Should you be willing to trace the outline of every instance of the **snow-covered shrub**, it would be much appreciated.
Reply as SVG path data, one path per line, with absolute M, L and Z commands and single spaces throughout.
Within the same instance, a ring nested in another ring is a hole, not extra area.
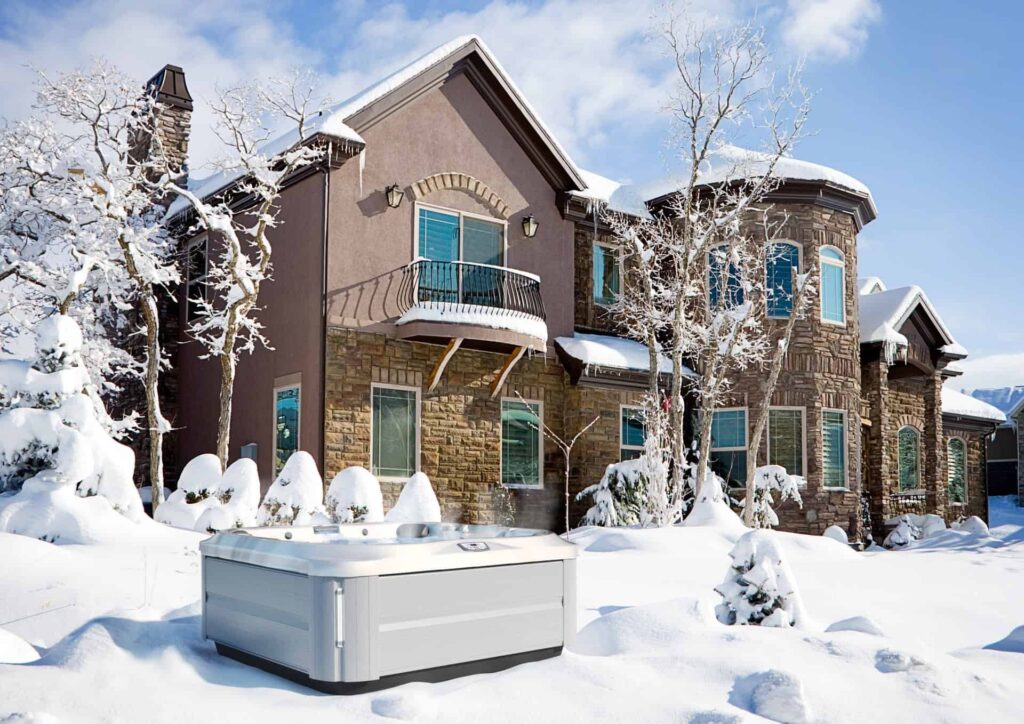
M 260 500 L 260 483 L 257 465 L 252 459 L 242 458 L 233 463 L 225 470 L 217 487 L 204 501 L 206 508 L 198 518 L 194 528 L 200 532 L 215 532 L 231 528 L 250 527 L 255 523 Z
M 584 515 L 581 524 L 611 527 L 646 524 L 647 518 L 644 502 L 647 493 L 648 481 L 645 472 L 644 457 L 609 464 L 599 482 L 584 489 L 577 494 L 576 501 L 580 502 L 589 497 L 593 500 L 593 504 Z
M 500 482 L 492 485 L 491 496 L 491 503 L 496 515 L 496 523 L 499 525 L 510 527 L 515 525 L 516 506 L 516 501 L 509 487 Z
M 716 615 L 719 621 L 728 625 L 757 625 L 783 627 L 802 625 L 804 616 L 802 604 L 796 585 L 784 561 L 774 533 L 763 530 L 753 530 L 741 536 L 730 553 L 732 562 L 725 580 L 715 589 L 724 599 L 716 608 Z
M 899 518 L 895 528 L 887 535 L 882 545 L 888 549 L 902 548 L 912 542 L 921 538 L 922 534 L 921 528 L 914 523 L 910 515 L 904 515 Z
M 441 513 L 439 504 L 428 477 L 423 472 L 417 472 L 409 478 L 405 484 L 395 505 L 385 516 L 385 521 L 398 523 L 415 522 L 441 522 Z
M 157 509 L 154 517 L 157 522 L 190 530 L 195 529 L 198 520 L 206 510 L 214 506 L 218 502 L 214 496 L 220 485 L 222 475 L 220 462 L 217 456 L 212 454 L 202 454 L 189 461 L 180 473 L 176 489 Z
M 361 466 L 351 466 L 341 471 L 334 476 L 327 492 L 326 501 L 326 511 L 331 520 L 338 523 L 359 522 L 379 522 L 384 521 L 383 498 L 379 482 L 373 474 Z
M 304 451 L 297 451 L 291 455 L 266 494 L 258 512 L 257 523 L 262 526 L 275 525 L 309 525 L 316 513 L 322 511 L 324 500 L 323 482 L 315 462 L 310 454 Z
M 32 496 L 66 488 L 83 497 L 101 496 L 104 502 L 130 520 L 137 521 L 143 517 L 142 503 L 133 482 L 134 452 L 114 440 L 99 421 L 96 402 L 90 394 L 88 377 L 81 358 L 82 335 L 77 323 L 68 316 L 57 314 L 44 319 L 34 327 L 36 349 L 32 359 L 0 361 L 0 492 L 17 493 L 3 500 L 5 530 L 39 529 L 37 524 L 47 519 L 44 511 L 32 512 L 32 526 L 24 519 L 28 506 L 18 504 L 18 496 L 28 485 Z M 73 503 L 68 503 L 62 515 L 73 518 L 77 514 Z M 48 499 L 45 495 L 34 502 L 43 506 Z
M 963 521 L 953 524 L 953 528 L 970 534 L 982 536 L 989 536 L 990 532 L 986 523 L 979 516 L 971 516 Z
M 789 500 L 794 500 L 802 509 L 802 501 L 799 491 L 799 486 L 805 482 L 798 476 L 790 476 L 784 467 L 777 465 L 765 465 L 757 468 L 754 473 L 754 501 L 753 524 L 755 528 L 771 528 L 779 524 L 778 518 L 772 507 L 774 501 L 773 490 L 779 494 L 779 503 Z M 739 506 L 745 507 L 747 501 L 743 500 Z
M 848 535 L 845 530 L 837 525 L 831 525 L 823 532 L 823 536 L 834 540 L 844 545 L 849 545 Z

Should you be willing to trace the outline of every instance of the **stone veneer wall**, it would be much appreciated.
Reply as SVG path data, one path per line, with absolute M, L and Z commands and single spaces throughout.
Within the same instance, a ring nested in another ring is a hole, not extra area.
M 967 497 L 966 503 L 962 505 L 949 503 L 947 519 L 954 522 L 958 517 L 977 516 L 988 522 L 988 494 L 986 480 L 987 455 L 986 450 L 986 435 L 959 429 L 951 425 L 944 431 L 944 446 L 952 437 L 957 437 L 965 441 L 966 459 Z
M 484 523 L 496 520 L 491 491 L 500 480 L 501 450 L 500 409 L 501 397 L 515 397 L 516 390 L 527 400 L 542 400 L 545 423 L 562 435 L 567 376 L 555 357 L 523 357 L 509 376 L 501 395 L 491 400 L 490 385 L 505 359 L 504 355 L 461 349 L 453 356 L 437 389 L 428 393 L 424 385 L 443 347 L 396 340 L 380 335 L 330 328 L 328 338 L 325 426 L 325 481 L 329 481 L 341 469 L 354 465 L 370 468 L 371 384 L 375 382 L 412 386 L 420 389 L 421 470 L 429 476 L 441 503 L 444 520 Z M 554 444 L 544 441 L 544 488 L 515 490 L 518 525 L 562 529 L 562 456 Z M 382 487 L 387 505 L 393 504 L 401 491 L 401 482 L 383 482 Z
M 574 238 L 575 251 L 574 255 L 575 301 L 575 327 L 602 332 L 615 333 L 614 319 L 595 303 L 593 286 L 593 246 L 596 241 L 602 241 L 612 245 L 617 243 L 612 235 L 604 231 L 596 231 L 592 225 L 578 223 L 575 227 Z

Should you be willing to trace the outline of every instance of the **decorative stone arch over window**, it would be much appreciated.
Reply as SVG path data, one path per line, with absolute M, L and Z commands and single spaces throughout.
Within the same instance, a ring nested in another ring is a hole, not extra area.
M 411 186 L 412 193 L 415 200 L 419 200 L 433 192 L 445 189 L 461 190 L 474 196 L 492 209 L 501 218 L 507 220 L 511 214 L 511 210 L 506 202 L 483 182 L 469 175 L 456 172 L 445 172 L 431 175 L 415 182 Z

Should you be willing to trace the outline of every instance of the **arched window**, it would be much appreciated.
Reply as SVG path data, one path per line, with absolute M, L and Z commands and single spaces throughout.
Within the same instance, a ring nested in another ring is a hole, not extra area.
M 729 245 L 723 244 L 711 249 L 708 256 L 709 290 L 709 305 L 711 309 L 726 308 L 731 308 L 742 304 L 744 298 L 743 291 L 740 281 L 739 269 L 730 257 L 731 251 Z M 721 292 L 724 286 L 725 292 L 724 299 Z
M 793 270 L 800 271 L 800 249 L 796 244 L 789 242 L 776 242 L 769 247 L 766 263 L 766 279 L 767 311 L 768 317 L 787 318 L 792 312 L 794 295 L 793 282 Z
M 898 432 L 898 459 L 899 487 L 900 491 L 915 490 L 920 488 L 920 477 L 919 473 L 920 459 L 920 435 L 914 428 L 907 426 L 901 428 Z
M 967 493 L 966 464 L 966 447 L 962 438 L 952 437 L 947 441 L 947 474 L 949 502 L 956 504 L 966 503 Z
M 837 324 L 845 324 L 845 263 L 844 256 L 839 249 L 829 246 L 821 247 L 819 254 L 820 258 L 821 317 L 824 321 Z

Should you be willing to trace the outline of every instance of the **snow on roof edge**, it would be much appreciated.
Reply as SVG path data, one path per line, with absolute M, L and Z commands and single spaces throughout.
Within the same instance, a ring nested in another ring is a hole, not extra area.
M 942 414 L 950 414 L 1002 423 L 1007 422 L 1007 415 L 992 405 L 983 401 L 955 390 L 946 386 L 942 386 Z
M 950 355 L 967 357 L 967 351 L 963 346 L 958 344 L 921 287 L 913 285 L 867 294 L 858 294 L 861 327 L 860 344 L 893 341 L 888 334 L 887 326 L 898 335 L 898 330 L 907 319 L 917 303 L 921 304 L 945 340 L 942 350 Z M 865 305 L 880 308 L 866 313 Z
M 634 340 L 618 336 L 576 332 L 573 337 L 558 337 L 554 340 L 565 353 L 583 363 L 585 367 L 620 369 L 642 372 L 648 372 L 650 368 L 648 346 Z M 672 361 L 662 353 L 659 360 L 659 373 L 672 373 Z M 692 370 L 684 367 L 684 376 L 693 375 Z

